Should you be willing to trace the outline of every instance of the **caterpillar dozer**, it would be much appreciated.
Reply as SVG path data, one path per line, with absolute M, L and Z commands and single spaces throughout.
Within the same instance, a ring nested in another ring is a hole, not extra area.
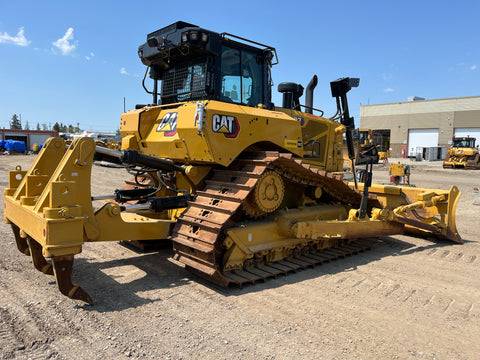
M 452 146 L 448 149 L 446 157 L 443 163 L 443 168 L 453 168 L 476 169 L 480 169 L 480 155 L 478 147 L 475 146 L 476 139 L 472 137 L 454 137 L 452 140 Z
M 5 191 L 5 222 L 11 224 L 18 249 L 31 257 L 35 269 L 54 276 L 61 294 L 90 303 L 92 299 L 84 289 L 71 282 L 74 255 L 81 253 L 84 243 L 100 241 L 146 241 L 162 239 L 173 242 L 174 258 L 195 274 L 223 286 L 251 283 L 368 249 L 376 237 L 407 233 L 462 242 L 455 225 L 455 210 L 460 194 L 456 186 L 443 190 L 377 185 L 371 183 L 372 164 L 366 160 L 367 175 L 364 183 L 344 181 L 342 145 L 346 136 L 352 171 L 355 175 L 355 156 L 352 138 L 354 122 L 349 113 L 346 93 L 359 85 L 359 79 L 346 77 L 330 82 L 330 88 L 338 110 L 332 118 L 324 117 L 321 111 L 313 108 L 313 92 L 318 80 L 315 75 L 306 88 L 305 105 L 299 104 L 304 90 L 302 85 L 289 82 L 277 85 L 282 97 L 282 106 L 275 106 L 271 100 L 271 67 L 278 62 L 275 48 L 227 33 L 216 33 L 185 22 L 178 22 L 147 35 L 147 40 L 137 51 L 147 68 L 142 85 L 152 96 L 152 104 L 141 105 L 121 115 L 121 151 L 97 146 L 92 138 L 77 138 L 67 148 L 62 138 L 50 138 L 28 170 L 17 167 L 9 173 L 9 184 Z M 113 189 L 109 195 L 91 197 L 90 184 L 92 163 L 98 160 L 124 165 L 135 176 L 121 189 Z M 144 84 L 148 74 L 153 81 L 150 89 Z
M 353 137 L 354 145 L 356 152 L 356 156 L 355 165 L 359 165 L 366 164 L 367 160 L 372 162 L 374 164 L 378 164 L 380 158 L 379 153 L 379 146 L 373 142 L 371 129 L 353 129 Z

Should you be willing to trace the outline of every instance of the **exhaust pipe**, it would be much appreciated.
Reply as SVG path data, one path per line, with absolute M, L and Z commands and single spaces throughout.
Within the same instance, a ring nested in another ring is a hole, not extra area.
M 313 114 L 313 93 L 314 89 L 317 85 L 318 81 L 318 79 L 317 75 L 314 75 L 309 83 L 308 83 L 305 94 L 305 103 L 306 101 L 305 108 L 305 112 L 311 114 Z

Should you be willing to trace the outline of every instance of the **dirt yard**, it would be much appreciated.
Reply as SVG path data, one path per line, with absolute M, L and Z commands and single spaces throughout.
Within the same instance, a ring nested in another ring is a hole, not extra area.
M 87 243 L 74 263 L 74 281 L 82 286 L 94 299 L 96 305 L 88 306 L 60 295 L 53 278 L 35 270 L 29 258 L 17 251 L 9 224 L 1 224 L 0 259 L 0 359 L 119 359 L 136 358 L 171 359 L 478 359 L 480 352 L 480 206 L 472 205 L 480 184 L 480 171 L 445 170 L 438 164 L 412 163 L 412 183 L 419 187 L 447 189 L 454 183 L 463 193 L 457 208 L 457 227 L 465 242 L 461 245 L 440 241 L 403 236 L 386 237 L 370 251 L 241 289 L 219 289 L 192 275 L 172 259 L 172 252 L 169 246 L 155 252 L 139 253 L 118 243 Z M 94 195 L 111 194 L 115 187 L 122 187 L 125 170 L 94 166 L 92 183 Z M 26 170 L 34 156 L 0 156 L 0 184 L 7 186 L 7 172 L 19 164 Z M 388 181 L 387 168 L 377 164 L 374 176 L 376 182 Z

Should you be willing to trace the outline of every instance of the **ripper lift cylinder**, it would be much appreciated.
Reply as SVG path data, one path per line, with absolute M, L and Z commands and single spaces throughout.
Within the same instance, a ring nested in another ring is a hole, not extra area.
M 173 161 L 169 159 L 164 159 L 142 154 L 135 150 L 130 150 L 118 151 L 102 147 L 96 146 L 96 154 L 106 155 L 101 159 L 108 161 L 112 158 L 124 164 L 131 165 L 136 165 L 148 167 L 154 169 L 164 170 L 169 171 L 178 171 L 184 174 L 186 170 L 181 166 L 176 165 Z

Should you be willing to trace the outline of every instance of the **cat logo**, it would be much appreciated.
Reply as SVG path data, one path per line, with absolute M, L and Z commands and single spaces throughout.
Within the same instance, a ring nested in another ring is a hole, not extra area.
M 223 133 L 225 137 L 230 138 L 236 138 L 239 132 L 240 128 L 237 118 L 233 116 L 215 114 L 212 118 L 212 130 L 217 133 Z
M 300 117 L 298 117 L 294 116 L 294 119 L 298 121 L 302 127 L 304 125 L 305 123 L 305 122 L 304 118 Z
M 163 117 L 156 130 L 158 132 L 163 132 L 165 137 L 166 136 L 172 136 L 176 134 L 177 132 L 177 112 L 173 112 L 169 113 L 166 113 Z

